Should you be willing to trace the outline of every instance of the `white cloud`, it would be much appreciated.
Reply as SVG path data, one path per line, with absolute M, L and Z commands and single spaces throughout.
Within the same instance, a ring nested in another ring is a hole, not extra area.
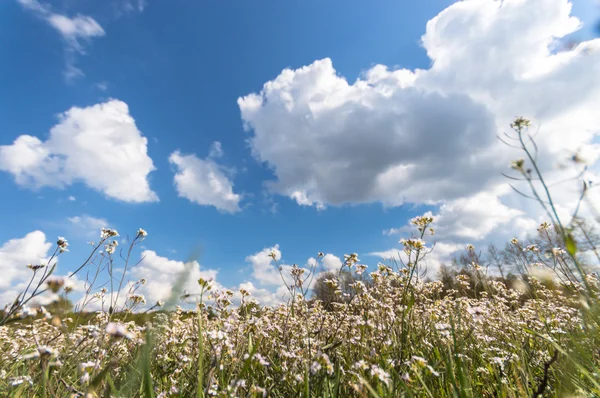
M 232 213 L 240 211 L 239 203 L 242 198 L 242 196 L 233 192 L 233 184 L 224 172 L 223 168 L 216 163 L 210 156 L 206 159 L 201 159 L 194 155 L 182 155 L 179 151 L 175 151 L 170 155 L 169 160 L 176 168 L 176 173 L 174 177 L 174 182 L 178 195 L 200 205 L 214 206 L 221 211 Z M 212 153 L 216 146 L 213 147 Z
M 147 1 L 145 0 L 116 0 L 120 3 L 120 7 L 126 12 L 130 12 L 134 11 L 143 12 L 144 10 L 147 6 Z
M 71 17 L 53 12 L 50 6 L 42 3 L 36 0 L 17 0 L 23 7 L 31 11 L 44 20 L 58 32 L 64 40 L 66 47 L 66 67 L 65 76 L 68 81 L 84 75 L 82 71 L 75 66 L 75 53 L 85 54 L 83 42 L 86 42 L 95 37 L 100 37 L 105 35 L 105 31 L 102 27 L 96 20 L 89 16 L 83 15 L 78 15 Z
M 252 276 L 262 285 L 282 285 L 283 283 L 280 273 L 270 253 L 275 253 L 275 259 L 278 263 L 281 259 L 281 252 L 278 245 L 268 248 L 264 248 L 263 250 L 252 255 L 247 256 L 245 260 L 249 263 L 252 269 Z
M 61 188 L 79 182 L 114 199 L 133 203 L 157 201 L 158 197 L 149 187 L 148 174 L 155 169 L 152 160 L 147 154 L 147 140 L 138 129 L 126 103 L 118 100 L 109 101 L 84 108 L 74 107 L 59 116 L 59 123 L 52 128 L 46 141 L 30 135 L 22 135 L 16 138 L 13 144 L 0 146 L 0 170 L 12 173 L 18 185 L 36 188 L 47 186 Z
M 258 301 L 259 305 L 264 306 L 275 306 L 284 302 L 290 297 L 288 291 L 284 286 L 280 286 L 276 291 L 272 291 L 264 288 L 259 288 L 255 286 L 252 282 L 245 282 L 240 284 L 238 290 L 242 288 L 250 292 L 252 298 Z
M 322 261 L 323 267 L 324 265 L 325 270 L 330 271 L 338 271 L 340 270 L 342 266 L 342 262 L 340 258 L 330 253 L 328 253 L 323 256 Z
M 103 92 L 107 91 L 108 87 L 108 83 L 106 82 L 99 82 L 94 85 L 97 89 Z
M 218 141 L 216 141 L 212 143 L 209 154 L 209 158 L 218 158 L 222 157 L 224 152 L 223 153 L 222 144 Z
M 84 233 L 83 234 L 88 237 L 95 237 L 100 235 L 100 228 L 109 228 L 110 226 L 109 222 L 103 218 L 97 218 L 92 216 L 86 215 L 81 216 L 77 216 L 69 217 L 68 221 L 73 228 L 73 232 L 76 234 Z
M 144 294 L 149 305 L 151 306 L 159 300 L 165 301 L 169 299 L 173 289 L 181 275 L 186 275 L 186 279 L 182 289 L 192 293 L 199 293 L 200 289 L 197 280 L 202 277 L 207 280 L 211 280 L 215 289 L 220 289 L 223 287 L 216 281 L 217 277 L 218 271 L 213 269 L 204 269 L 197 261 L 193 261 L 186 263 L 159 256 L 156 252 L 150 250 L 146 250 L 142 252 L 143 259 L 141 263 L 130 271 L 129 275 L 136 280 L 144 278 L 148 281 L 146 284 L 141 286 L 138 292 Z M 182 292 L 178 292 L 180 296 Z
M 76 201 L 76 197 L 74 196 L 68 196 L 68 201 Z
M 428 70 L 389 70 L 383 65 L 374 66 L 352 85 L 337 75 L 329 58 L 295 70 L 286 69 L 276 79 L 266 83 L 259 94 L 251 94 L 238 100 L 244 124 L 253 134 L 250 140 L 254 156 L 272 166 L 277 179 L 272 185 L 273 191 L 296 198 L 301 204 L 320 203 L 336 205 L 377 201 L 393 206 L 408 202 L 418 203 L 439 202 L 473 195 L 497 185 L 514 151 L 498 141 L 496 135 L 506 129 L 513 116 L 521 114 L 532 117 L 544 131 L 538 137 L 541 150 L 553 158 L 566 151 L 574 151 L 589 144 L 596 133 L 600 118 L 596 110 L 600 104 L 600 40 L 585 42 L 572 51 L 552 54 L 550 48 L 554 40 L 578 28 L 578 20 L 569 16 L 570 6 L 566 1 L 546 0 L 537 1 L 507 0 L 498 8 L 498 1 L 462 1 L 452 5 L 428 23 L 423 44 L 434 65 Z M 567 126 L 570 139 L 564 143 L 564 131 Z
M 251 269 L 251 275 L 253 280 L 272 294 L 276 301 L 280 302 L 289 298 L 287 287 L 293 284 L 293 280 L 290 273 L 293 265 L 285 264 L 282 260 L 282 254 L 277 244 L 272 247 L 267 247 L 260 251 L 246 257 L 246 261 L 249 265 Z M 312 268 L 317 266 L 317 261 L 313 258 L 309 258 L 303 268 L 307 278 Z M 270 255 L 274 253 L 274 258 Z
M 499 141 L 496 136 L 510 130 L 509 124 L 518 114 L 532 119 L 540 156 L 539 165 L 549 180 L 559 180 L 561 176 L 575 174 L 572 165 L 560 171 L 554 167 L 577 152 L 584 152 L 593 165 L 598 159 L 599 147 L 594 140 L 600 128 L 600 39 L 583 42 L 573 49 L 557 52 L 557 40 L 578 29 L 581 23 L 570 15 L 571 5 L 565 0 L 504 0 L 501 7 L 495 0 L 472 0 L 455 3 L 428 22 L 422 43 L 433 64 L 428 69 L 392 70 L 383 65 L 375 65 L 352 84 L 337 74 L 330 59 L 324 59 L 295 70 L 287 69 L 256 93 L 237 99 L 244 125 L 251 132 L 250 143 L 254 156 L 273 170 L 276 178 L 269 186 L 273 192 L 290 197 L 302 205 L 334 205 L 380 202 L 389 207 L 405 203 L 437 205 L 439 239 L 451 246 L 467 241 L 482 241 L 522 233 L 535 233 L 534 227 L 543 215 L 534 203 L 528 203 L 510 190 L 501 172 L 507 172 L 510 161 L 523 155 Z M 553 191 L 563 214 L 571 212 L 578 196 L 575 187 L 556 186 Z
M 53 244 L 46 241 L 46 237 L 44 233 L 40 231 L 34 231 L 29 233 L 22 238 L 12 239 L 4 243 L 0 248 L 0 272 L 3 276 L 0 279 L 0 307 L 2 307 L 15 299 L 19 293 L 25 289 L 33 273 L 26 265 L 45 263 L 49 258 L 49 252 Z

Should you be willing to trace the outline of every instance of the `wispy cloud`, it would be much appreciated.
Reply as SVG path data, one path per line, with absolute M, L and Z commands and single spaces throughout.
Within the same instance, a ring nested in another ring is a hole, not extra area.
M 85 54 L 85 45 L 91 38 L 104 36 L 105 32 L 101 25 L 92 17 L 85 15 L 77 15 L 73 17 L 69 17 L 65 15 L 53 12 L 50 5 L 44 4 L 36 0 L 17 0 L 24 8 L 32 12 L 45 21 L 57 31 L 61 36 L 65 44 L 65 51 L 66 67 L 64 74 L 67 81 L 71 81 L 76 78 L 84 76 L 83 71 L 76 66 L 76 58 L 78 54 Z

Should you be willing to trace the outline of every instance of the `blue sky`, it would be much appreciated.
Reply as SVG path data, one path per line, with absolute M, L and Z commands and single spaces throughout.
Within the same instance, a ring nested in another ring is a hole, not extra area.
M 450 222 L 459 211 L 495 204 L 497 217 L 487 228 L 476 229 L 485 222 L 462 226 L 463 233 L 451 234 L 451 224 L 440 226 L 450 245 L 441 251 L 448 254 L 467 241 L 485 242 L 509 236 L 508 226 L 535 224 L 517 210 L 518 199 L 510 198 L 497 178 L 501 169 L 477 166 L 478 160 L 489 165 L 488 156 L 505 165 L 504 152 L 492 152 L 489 136 L 477 131 L 468 141 L 479 143 L 483 159 L 473 159 L 474 170 L 494 174 L 488 179 L 474 172 L 463 176 L 437 169 L 402 182 L 415 189 L 397 188 L 397 163 L 379 164 L 377 155 L 360 157 L 336 151 L 345 148 L 385 149 L 384 137 L 369 139 L 368 135 L 394 124 L 412 127 L 416 136 L 443 146 L 419 159 L 462 151 L 461 131 L 504 124 L 513 108 L 496 109 L 482 100 L 476 85 L 457 89 L 459 71 L 443 66 L 438 54 L 438 70 L 423 79 L 421 90 L 444 93 L 443 98 L 423 97 L 402 87 L 413 84 L 412 77 L 393 77 L 393 70 L 428 71 L 434 63 L 421 42 L 428 22 L 454 2 L 448 1 L 416 2 L 384 0 L 375 2 L 356 1 L 170 2 L 160 0 L 62 1 L 8 0 L 0 4 L 0 145 L 8 149 L 20 135 L 35 136 L 43 143 L 61 120 L 58 115 L 74 107 L 84 109 L 83 114 L 62 117 L 73 122 L 63 133 L 64 145 L 89 115 L 85 110 L 113 99 L 128 106 L 123 112 L 135 120 L 135 127 L 127 126 L 133 147 L 145 149 L 154 169 L 141 175 L 147 199 L 132 200 L 123 190 L 111 195 L 106 184 L 94 188 L 89 176 L 119 171 L 105 180 L 119 180 L 131 171 L 126 166 L 131 159 L 115 145 L 117 168 L 75 163 L 71 172 L 44 171 L 19 163 L 27 155 L 0 151 L 0 184 L 2 191 L 0 245 L 41 230 L 49 243 L 59 235 L 69 238 L 71 251 L 59 260 L 62 274 L 76 268 L 90 248 L 84 242 L 98 239 L 97 226 L 104 222 L 124 235 L 143 227 L 151 234 L 143 245 L 163 258 L 184 261 L 195 246 L 200 245 L 202 269 L 217 270 L 219 284 L 231 287 L 250 280 L 268 290 L 274 287 L 261 283 L 260 267 L 245 258 L 277 244 L 286 263 L 304 263 L 319 251 L 338 256 L 357 251 L 366 263 L 377 264 L 376 254 L 396 248 L 399 237 L 392 228 L 401 230 L 410 218 L 429 210 L 446 215 L 441 218 Z M 188 165 L 204 165 L 194 173 L 215 171 L 230 192 L 229 203 L 206 192 L 204 176 L 178 188 L 174 176 L 182 168 L 169 160 L 173 153 L 190 156 Z M 533 6 L 558 5 L 531 24 L 543 26 L 543 17 L 556 24 L 545 35 L 572 30 L 562 0 L 526 0 Z M 479 27 L 476 6 L 467 11 L 455 6 L 450 17 L 461 24 L 437 24 L 458 38 Z M 589 0 L 575 1 L 572 14 L 584 22 L 584 28 L 568 36 L 580 41 L 592 39 L 596 5 Z M 473 66 L 475 83 L 494 92 L 494 87 L 467 46 L 462 58 L 454 61 L 462 72 Z M 359 78 L 379 90 L 391 83 L 397 95 L 380 107 L 391 111 L 379 115 L 372 94 L 352 84 Z M 287 98 L 299 105 L 307 92 L 323 103 L 312 109 L 312 122 L 308 122 L 284 104 Z M 486 40 L 472 47 L 511 49 L 511 41 L 487 30 Z M 440 106 L 430 114 L 437 119 L 425 127 L 408 117 L 405 125 L 400 108 L 412 114 Z M 372 104 L 363 109 L 332 105 L 341 96 L 362 96 Z M 415 147 L 397 144 L 400 164 L 427 168 L 414 159 Z M 262 105 L 256 105 L 247 96 L 260 93 L 265 83 L 277 81 L 282 85 L 263 92 Z M 519 19 L 519 1 L 506 1 L 507 18 Z M 449 45 L 433 33 L 427 48 L 432 53 Z M 597 121 L 592 117 L 583 127 L 579 147 L 590 142 L 589 127 Z M 448 131 L 452 144 L 428 131 L 437 126 Z M 546 78 L 561 82 L 569 82 L 569 76 L 559 74 Z M 138 193 L 137 178 L 123 184 Z M 307 155 L 305 143 L 323 148 Z M 334 77 L 344 77 L 353 92 L 342 86 Z M 203 196 L 203 205 L 188 199 L 190 195 Z M 577 109 L 590 110 L 591 102 L 577 104 Z M 279 75 L 287 67 L 296 79 Z M 336 184 L 356 180 L 355 188 Z M 572 68 L 563 73 L 573 73 L 579 61 L 571 60 Z M 449 169 L 459 159 L 448 155 Z M 222 150 L 209 154 L 217 141 Z M 90 122 L 89 131 L 96 129 L 97 118 Z M 548 139 L 549 153 L 557 145 Z M 381 186 L 372 186 L 371 180 L 381 180 Z M 345 120 L 346 111 L 357 117 Z M 472 117 L 473 125 L 460 124 Z M 491 119 L 480 117 L 487 111 Z

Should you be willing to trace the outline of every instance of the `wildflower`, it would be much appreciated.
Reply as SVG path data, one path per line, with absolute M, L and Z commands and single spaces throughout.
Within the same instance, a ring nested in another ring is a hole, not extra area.
M 364 360 L 360 360 L 354 364 L 354 368 L 361 370 L 365 370 L 369 368 L 369 366 Z
M 58 236 L 57 245 L 59 248 L 61 253 L 69 250 L 67 248 L 69 245 L 66 238 Z
M 323 258 L 324 257 L 324 253 L 320 252 L 318 252 L 318 258 Z
M 504 365 L 506 361 L 506 358 L 497 357 L 493 357 L 491 358 L 490 359 L 491 363 L 493 363 L 499 365 L 501 369 L 504 369 Z
M 239 291 L 242 297 L 246 297 L 251 295 L 251 293 L 247 290 L 243 288 L 242 287 Z
M 137 236 L 143 238 L 147 236 L 148 234 L 144 229 L 140 228 L 139 228 L 137 232 Z
M 417 226 L 419 231 L 423 232 L 427 226 L 433 222 L 434 220 L 433 215 L 432 217 L 430 213 L 424 215 L 415 217 L 411 219 L 410 223 L 416 226 Z
M 46 264 L 42 263 L 40 264 L 28 264 L 27 267 L 28 268 L 34 271 L 36 271 L 47 266 Z
M 292 277 L 297 278 L 304 274 L 305 270 L 300 268 L 295 264 L 294 263 L 290 271 Z
M 419 356 L 413 355 L 411 359 L 413 363 L 415 363 L 419 365 L 420 366 L 424 366 L 427 364 L 427 360 L 424 358 Z
M 249 392 L 251 396 L 255 396 L 255 394 L 259 394 L 263 397 L 266 397 L 267 395 L 267 390 L 264 388 L 254 385 L 253 384 L 250 388 Z
M 310 371 L 313 376 L 314 375 L 321 369 L 321 364 L 316 361 L 313 361 L 312 366 L 311 364 Z
M 356 273 L 359 275 L 361 275 L 368 267 L 369 266 L 362 264 L 360 264 L 356 266 Z
M 327 278 L 329 279 L 325 279 L 324 282 L 328 287 L 333 288 L 337 287 L 338 285 L 338 284 L 337 280 Z
M 435 326 L 436 330 L 441 330 L 439 331 L 446 330 L 447 330 L 451 328 L 451 325 L 447 323 L 436 323 Z
M 113 229 L 101 228 L 101 232 L 100 237 L 103 241 L 104 240 L 111 237 L 120 236 L 118 232 L 117 231 Z
M 47 346 L 43 345 L 41 347 L 40 345 L 37 349 L 41 357 L 53 356 L 57 356 L 58 355 L 58 351 L 57 350 Z
M 160 300 L 156 302 L 156 306 L 160 307 L 164 306 L 165 302 L 164 304 L 164 301 Z
M 81 372 L 85 372 L 89 370 L 93 370 L 97 368 L 98 366 L 96 362 L 88 361 L 86 362 L 80 363 L 78 367 Z
M 348 266 L 349 268 L 360 261 L 357 253 L 353 253 L 351 254 L 344 254 L 344 264 Z
M 66 281 L 64 277 L 53 277 L 48 279 L 47 279 L 46 283 L 49 289 L 54 293 L 56 293 L 65 285 Z
M 129 339 L 133 338 L 133 335 L 128 331 L 124 325 L 120 323 L 119 323 L 112 322 L 108 323 L 105 330 L 108 335 L 118 338 L 125 338 Z
M 417 250 L 421 250 L 425 248 L 425 243 L 422 239 L 418 238 L 412 238 L 408 239 L 402 239 L 398 242 L 405 246 L 405 251 Z
M 519 240 L 518 242 L 517 238 L 513 238 L 512 240 L 511 238 L 511 242 L 513 245 L 517 245 L 519 244 Z
M 438 377 L 440 375 L 439 372 L 435 371 L 430 365 L 426 365 L 426 367 L 433 376 Z
M 262 355 L 257 353 L 257 354 L 254 355 L 254 359 L 262 366 L 270 366 L 270 364 Z
M 542 222 L 538 228 L 538 231 L 542 232 L 541 231 L 549 229 L 551 226 L 550 224 L 546 222 Z
M 201 277 L 201 278 L 198 279 L 198 283 L 203 289 L 207 290 L 211 290 L 211 287 L 210 280 L 207 280 Z
M 134 305 L 141 304 L 145 304 L 146 302 L 144 295 L 140 294 L 130 294 L 128 297 L 128 298 Z
M 143 278 L 139 280 L 139 282 L 141 285 L 145 285 L 147 282 L 146 278 Z
M 471 252 L 475 250 L 474 246 L 472 244 L 468 244 L 466 247 L 467 252 L 468 251 L 472 251 Z
M 13 387 L 18 386 L 26 382 L 30 384 L 31 385 L 33 385 L 33 382 L 30 376 L 19 376 L 15 377 L 11 377 L 9 380 L 9 384 Z
M 375 377 L 388 386 L 389 386 L 390 380 L 391 382 L 390 374 L 386 372 L 382 369 L 375 365 L 371 365 L 371 375 Z
M 552 249 L 552 254 L 556 257 L 558 257 L 563 255 L 567 252 L 565 250 L 561 248 L 556 247 Z
M 518 130 L 520 130 L 525 127 L 529 127 L 531 125 L 531 121 L 523 117 L 516 117 L 514 121 L 510 124 L 511 128 Z
M 521 171 L 522 169 L 523 171 L 524 161 L 525 163 L 524 159 L 520 159 L 513 161 L 511 164 L 511 168 Z
M 532 244 L 523 249 L 524 252 L 531 252 L 538 253 L 540 251 L 538 246 L 534 244 Z

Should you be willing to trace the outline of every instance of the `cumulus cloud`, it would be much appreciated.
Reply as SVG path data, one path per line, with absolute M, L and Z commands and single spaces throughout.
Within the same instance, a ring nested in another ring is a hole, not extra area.
M 245 282 L 240 284 L 238 289 L 244 289 L 250 293 L 252 298 L 256 300 L 261 306 L 275 306 L 284 302 L 289 298 L 289 294 L 285 286 L 281 286 L 274 291 L 268 289 L 256 287 L 252 282 Z
M 142 254 L 143 260 L 139 265 L 131 269 L 128 275 L 131 281 L 129 286 L 122 290 L 127 291 L 131 285 L 142 278 L 146 279 L 146 284 L 139 286 L 137 293 L 142 293 L 146 297 L 147 306 L 151 306 L 159 300 L 166 301 L 170 298 L 172 291 L 181 275 L 187 275 L 182 289 L 192 294 L 199 292 L 198 279 L 210 280 L 213 287 L 210 292 L 225 290 L 228 286 L 221 283 L 218 279 L 218 270 L 205 268 L 195 261 L 185 263 L 160 256 L 155 251 L 145 250 Z M 266 269 L 270 266 L 266 262 L 267 250 L 275 250 L 280 260 L 280 253 L 276 245 L 274 248 L 265 249 L 247 258 L 255 270 L 252 274 L 253 281 L 246 281 L 230 288 L 234 293 L 234 304 L 239 305 L 241 297 L 238 291 L 242 288 L 250 292 L 252 298 L 258 301 L 259 305 L 273 306 L 281 303 L 289 298 L 288 290 L 282 283 L 276 268 Z M 289 270 L 290 266 L 284 265 L 285 270 Z M 279 280 L 275 279 L 275 271 Z
M 65 50 L 66 64 L 65 77 L 69 80 L 85 75 L 76 65 L 76 54 L 85 54 L 84 44 L 94 37 L 100 37 L 105 35 L 105 31 L 102 27 L 96 20 L 89 16 L 83 15 L 77 15 L 73 17 L 69 17 L 65 15 L 53 12 L 50 6 L 42 3 L 36 0 L 17 0 L 26 9 L 34 13 L 44 20 L 60 34 L 65 44 Z
M 342 262 L 340 258 L 330 253 L 328 253 L 324 255 L 322 259 L 322 263 L 326 271 L 338 271 L 340 270 L 342 266 Z
M 281 260 L 281 252 L 278 245 L 269 248 L 265 248 L 262 250 L 246 257 L 246 261 L 250 266 L 252 270 L 252 276 L 262 285 L 282 285 L 282 279 L 279 270 L 275 264 L 274 260 L 278 262 Z
M 522 115 L 531 119 L 540 156 L 539 164 L 543 172 L 555 177 L 574 174 L 572 165 L 557 171 L 556 166 L 578 152 L 586 152 L 591 171 L 597 173 L 596 163 L 600 150 L 596 140 L 600 122 L 600 39 L 585 41 L 566 51 L 558 51 L 560 39 L 580 28 L 580 22 L 570 15 L 571 5 L 567 0 L 506 0 L 501 3 L 493 0 L 469 0 L 453 4 L 427 23 L 422 44 L 433 64 L 427 69 L 391 69 L 384 65 L 373 66 L 352 84 L 337 74 L 330 59 L 322 59 L 295 70 L 285 69 L 273 80 L 265 83 L 261 91 L 237 99 L 254 157 L 273 169 L 275 180 L 269 183 L 273 192 L 290 197 L 300 205 L 321 206 L 380 202 L 387 206 L 397 206 L 405 203 L 438 205 L 439 231 L 452 245 L 465 240 L 477 241 L 509 229 L 532 227 L 541 215 L 528 204 L 526 213 L 520 210 L 523 201 L 507 187 L 507 181 L 500 173 L 507 171 L 510 161 L 521 154 L 498 140 L 515 116 Z M 564 214 L 568 214 L 575 202 L 567 198 L 566 192 L 577 195 L 575 189 L 561 187 L 554 191 L 563 201 Z
M 220 143 L 216 142 L 212 147 L 209 157 L 205 159 L 200 159 L 195 154 L 188 155 L 184 155 L 177 151 L 173 152 L 169 158 L 170 163 L 174 165 L 176 169 L 176 173 L 174 177 L 174 183 L 179 196 L 187 199 L 199 205 L 214 206 L 219 210 L 224 212 L 233 213 L 240 211 L 239 203 L 243 197 L 233 192 L 233 184 L 226 174 L 224 169 L 212 159 L 222 155 L 222 151 Z
M 4 243 L 0 248 L 0 271 L 2 275 L 0 279 L 0 308 L 5 305 L 14 301 L 18 294 L 24 290 L 33 274 L 32 270 L 26 267 L 27 264 L 36 264 L 47 263 L 50 256 L 50 251 L 52 247 L 52 243 L 46 241 L 46 235 L 40 231 L 33 231 L 21 238 L 12 239 Z
M 141 255 L 143 259 L 140 264 L 133 268 L 130 272 L 129 276 L 135 280 L 139 280 L 143 278 L 147 280 L 146 284 L 140 286 L 138 292 L 144 294 L 149 305 L 152 305 L 160 300 L 165 301 L 169 299 L 173 293 L 173 289 L 181 275 L 186 275 L 186 280 L 181 289 L 193 293 L 199 293 L 198 279 L 202 278 L 206 280 L 211 280 L 215 289 L 221 289 L 222 287 L 217 281 L 217 277 L 218 271 L 213 269 L 205 269 L 196 261 L 186 262 L 173 260 L 160 256 L 155 252 L 151 250 L 144 250 Z
M 62 188 L 77 182 L 81 182 L 113 199 L 134 203 L 158 201 L 158 197 L 149 187 L 148 174 L 155 169 L 152 160 L 147 153 L 147 140 L 138 129 L 126 103 L 118 100 L 109 101 L 84 108 L 73 107 L 59 116 L 59 123 L 50 129 L 49 136 L 45 142 L 32 135 L 22 135 L 16 138 L 12 145 L 0 145 L 0 170 L 12 173 L 17 184 L 33 188 L 48 187 Z
M 260 295 L 263 299 L 258 298 L 259 302 L 270 305 L 283 302 L 290 298 L 287 286 L 294 284 L 290 272 L 293 266 L 285 263 L 282 259 L 282 254 L 278 244 L 265 248 L 253 254 L 246 257 L 246 261 L 251 269 L 251 275 L 252 279 L 251 283 L 255 283 L 259 285 Z M 322 260 L 322 264 L 325 271 L 331 271 L 338 270 L 341 266 L 341 260 L 337 257 L 331 254 L 326 254 Z M 305 277 L 309 283 L 311 277 L 308 276 L 314 271 L 312 278 L 321 271 L 317 259 L 312 258 L 308 258 L 303 268 L 305 272 Z

